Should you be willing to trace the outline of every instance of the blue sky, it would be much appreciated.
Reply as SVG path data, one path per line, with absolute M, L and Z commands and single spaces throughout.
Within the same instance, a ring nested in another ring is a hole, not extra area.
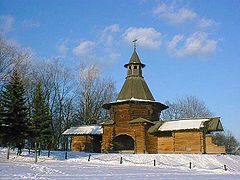
M 233 132 L 240 140 L 240 121 L 239 117 L 240 111 L 240 63 L 239 59 L 240 55 L 240 0 L 196 0 L 188 1 L 178 0 L 174 1 L 140 0 L 125 1 L 121 0 L 110 1 L 60 0 L 53 1 L 45 0 L 30 0 L 13 1 L 1 0 L 0 5 L 0 32 L 2 36 L 21 46 L 30 48 L 41 59 L 51 59 L 57 57 L 67 66 L 72 67 L 80 63 L 96 63 L 101 69 L 104 76 L 110 76 L 115 81 L 119 92 L 126 75 L 123 65 L 128 62 L 133 50 L 132 40 L 137 38 L 137 51 L 141 61 L 147 65 L 144 69 L 144 76 L 156 100 L 161 102 L 174 100 L 187 95 L 193 95 L 204 101 L 210 110 L 217 116 L 221 116 L 224 127 Z

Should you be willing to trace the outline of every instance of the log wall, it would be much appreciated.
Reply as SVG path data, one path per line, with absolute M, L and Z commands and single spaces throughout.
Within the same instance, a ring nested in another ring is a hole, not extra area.
M 209 135 L 207 136 L 206 137 L 206 153 L 211 154 L 224 154 L 226 153 L 225 148 L 224 146 L 219 146 L 213 143 L 212 141 L 212 137 L 213 136 Z
M 146 127 L 145 125 L 146 140 L 146 147 L 147 153 L 154 154 L 158 153 L 158 137 L 150 134 L 146 132 L 148 131 L 147 130 L 151 127 L 151 125 L 147 125 Z
M 172 136 L 168 137 L 159 137 L 158 140 L 158 153 L 173 153 L 174 151 L 174 141 Z
M 100 135 L 74 135 L 76 136 L 72 136 L 72 151 L 81 151 L 90 152 L 94 152 L 98 153 L 101 152 L 101 146 L 102 136 Z
M 216 154 L 220 154 L 225 153 L 225 147 L 215 145 L 212 141 L 212 136 L 208 135 L 206 137 L 202 131 L 192 130 L 194 131 L 185 130 L 187 131 L 182 131 L 172 132 L 172 136 L 161 136 L 161 134 L 158 138 L 158 153 L 201 153 Z
M 110 108 L 110 115 L 112 119 L 116 122 L 112 125 L 103 125 L 103 137 L 102 150 L 103 152 L 111 150 L 112 143 L 113 139 L 119 135 L 127 135 L 133 138 L 135 144 L 134 148 L 135 153 L 157 153 L 157 137 L 148 134 L 147 131 L 150 126 L 144 123 L 129 124 L 129 121 L 141 117 L 150 120 L 154 121 L 159 120 L 160 111 L 158 109 L 154 104 L 144 103 L 130 103 L 126 104 L 121 104 L 115 105 Z
M 158 153 L 204 153 L 205 149 L 204 150 L 203 132 L 199 131 L 179 131 L 175 132 L 172 132 L 172 135 L 170 136 L 159 136 L 158 139 Z
M 84 136 L 73 136 L 72 139 L 72 151 L 86 151 L 88 152 L 92 150 L 92 144 L 93 138 L 91 136 L 87 135 L 82 135 Z
M 110 109 L 110 115 L 112 120 L 113 120 L 120 125 L 123 124 L 125 125 L 127 123 L 131 120 L 141 117 L 147 119 L 151 121 L 155 121 L 159 120 L 159 118 L 160 112 L 158 108 L 155 104 L 143 103 L 135 103 L 131 102 L 126 104 L 121 104 L 113 105 Z
M 102 140 L 103 138 L 101 150 L 103 152 L 107 152 L 112 150 L 112 145 L 113 147 L 112 140 L 114 135 L 114 131 L 113 130 L 114 126 L 112 125 L 106 125 L 108 126 L 103 126 L 103 135 Z
M 112 143 L 115 138 L 120 135 L 127 135 L 131 137 L 134 141 L 134 152 L 137 153 L 224 153 L 225 151 L 224 147 L 219 147 L 213 144 L 211 138 L 205 136 L 203 132 L 199 130 L 195 130 L 175 131 L 171 135 L 163 136 L 156 136 L 146 133 L 150 125 L 146 123 L 129 124 L 129 121 L 141 117 L 153 121 L 159 120 L 160 113 L 157 108 L 154 104 L 142 103 L 129 103 L 127 104 L 119 104 L 113 105 L 110 109 L 111 120 L 115 121 L 113 125 L 103 125 L 103 134 L 102 151 L 105 152 L 111 151 L 113 145 Z
M 179 153 L 204 153 L 203 135 L 203 133 L 199 131 L 192 131 L 188 132 L 182 131 L 184 132 L 175 132 L 174 135 L 174 152 Z

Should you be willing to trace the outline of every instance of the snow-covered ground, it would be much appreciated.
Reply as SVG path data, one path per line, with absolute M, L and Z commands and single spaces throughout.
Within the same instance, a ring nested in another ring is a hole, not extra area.
M 48 159 L 47 152 L 43 152 L 39 158 L 38 163 L 34 163 L 34 153 L 30 154 L 30 156 L 26 150 L 21 156 L 16 156 L 16 152 L 12 151 L 10 156 L 10 160 L 6 160 L 6 149 L 2 149 L 0 152 L 0 179 L 133 179 L 211 179 L 240 179 L 240 156 L 226 155 L 175 154 L 91 154 L 90 161 L 88 161 L 89 157 L 87 153 L 72 152 L 68 152 L 68 159 L 65 161 L 65 152 L 53 151 Z M 224 164 L 227 168 L 227 171 L 224 170 Z M 120 164 L 121 156 L 122 158 L 122 164 Z M 192 167 L 190 170 L 190 161 Z M 155 166 L 154 167 L 154 161 L 155 159 Z

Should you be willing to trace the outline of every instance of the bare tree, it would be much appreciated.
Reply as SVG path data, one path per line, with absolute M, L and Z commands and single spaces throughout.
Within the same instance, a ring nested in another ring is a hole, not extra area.
M 0 81 L 2 81 L 6 79 L 6 78 L 10 73 L 12 68 L 11 67 L 13 64 L 14 63 L 13 58 L 14 57 L 16 52 L 16 48 L 10 45 L 4 38 L 0 37 Z
M 103 121 L 106 117 L 107 116 L 106 111 L 102 110 L 102 105 L 105 103 L 110 102 L 114 99 L 115 95 L 115 86 L 112 80 L 110 79 L 103 79 L 100 77 L 100 73 L 98 68 L 94 65 L 87 66 L 81 65 L 79 69 L 79 73 L 78 86 L 76 91 L 77 95 L 76 94 L 78 106 L 78 119 L 77 124 L 95 124 L 99 121 Z
M 2 37 L 0 35 L 0 84 L 4 83 L 12 73 L 14 70 L 18 70 L 19 71 L 21 76 L 25 76 L 26 75 L 28 71 L 30 66 L 30 62 L 33 60 L 32 53 L 31 54 L 30 50 L 19 47 L 16 47 L 16 45 L 12 44 L 8 41 Z
M 202 117 L 207 117 L 212 116 L 212 114 L 203 102 L 198 99 L 194 96 L 187 96 L 184 98 L 178 99 L 174 102 L 170 103 L 172 102 L 167 101 L 165 104 L 170 107 L 169 108 L 163 111 L 161 116 L 163 120 L 164 119 L 176 119 L 183 118 Z
M 29 117 L 31 117 L 31 110 L 33 106 L 33 93 L 37 85 L 35 84 L 42 83 L 44 95 L 50 109 L 51 119 L 51 126 L 54 133 L 53 143 L 54 149 L 62 148 L 65 145 L 62 133 L 65 129 L 70 128 L 75 121 L 75 125 L 80 124 L 90 124 L 102 121 L 108 116 L 108 112 L 102 109 L 102 105 L 113 100 L 116 96 L 114 82 L 110 79 L 102 79 L 99 70 L 95 65 L 87 66 L 82 65 L 79 67 L 77 72 L 78 76 L 73 76 L 73 71 L 67 68 L 58 61 L 60 60 L 51 60 L 47 62 L 37 60 L 29 50 L 19 47 L 0 37 L 0 88 L 8 78 L 14 70 L 18 70 L 26 88 L 29 111 Z
M 53 144 L 55 149 L 61 148 L 63 145 L 62 137 L 62 133 L 65 129 L 69 128 L 72 124 L 74 111 L 73 105 L 74 93 L 73 94 L 74 80 L 70 70 L 65 67 L 61 64 L 56 59 L 53 63 L 43 62 L 36 64 L 34 70 L 32 72 L 32 84 L 36 84 L 36 82 L 40 82 L 43 84 L 43 88 L 46 100 L 50 108 L 51 118 L 51 126 L 53 130 L 54 134 Z

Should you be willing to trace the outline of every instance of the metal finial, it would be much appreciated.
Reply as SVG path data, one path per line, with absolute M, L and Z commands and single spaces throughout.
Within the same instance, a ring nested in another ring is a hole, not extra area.
M 133 42 L 134 50 L 135 52 L 136 48 L 136 43 L 137 39 L 135 39 L 131 42 Z

